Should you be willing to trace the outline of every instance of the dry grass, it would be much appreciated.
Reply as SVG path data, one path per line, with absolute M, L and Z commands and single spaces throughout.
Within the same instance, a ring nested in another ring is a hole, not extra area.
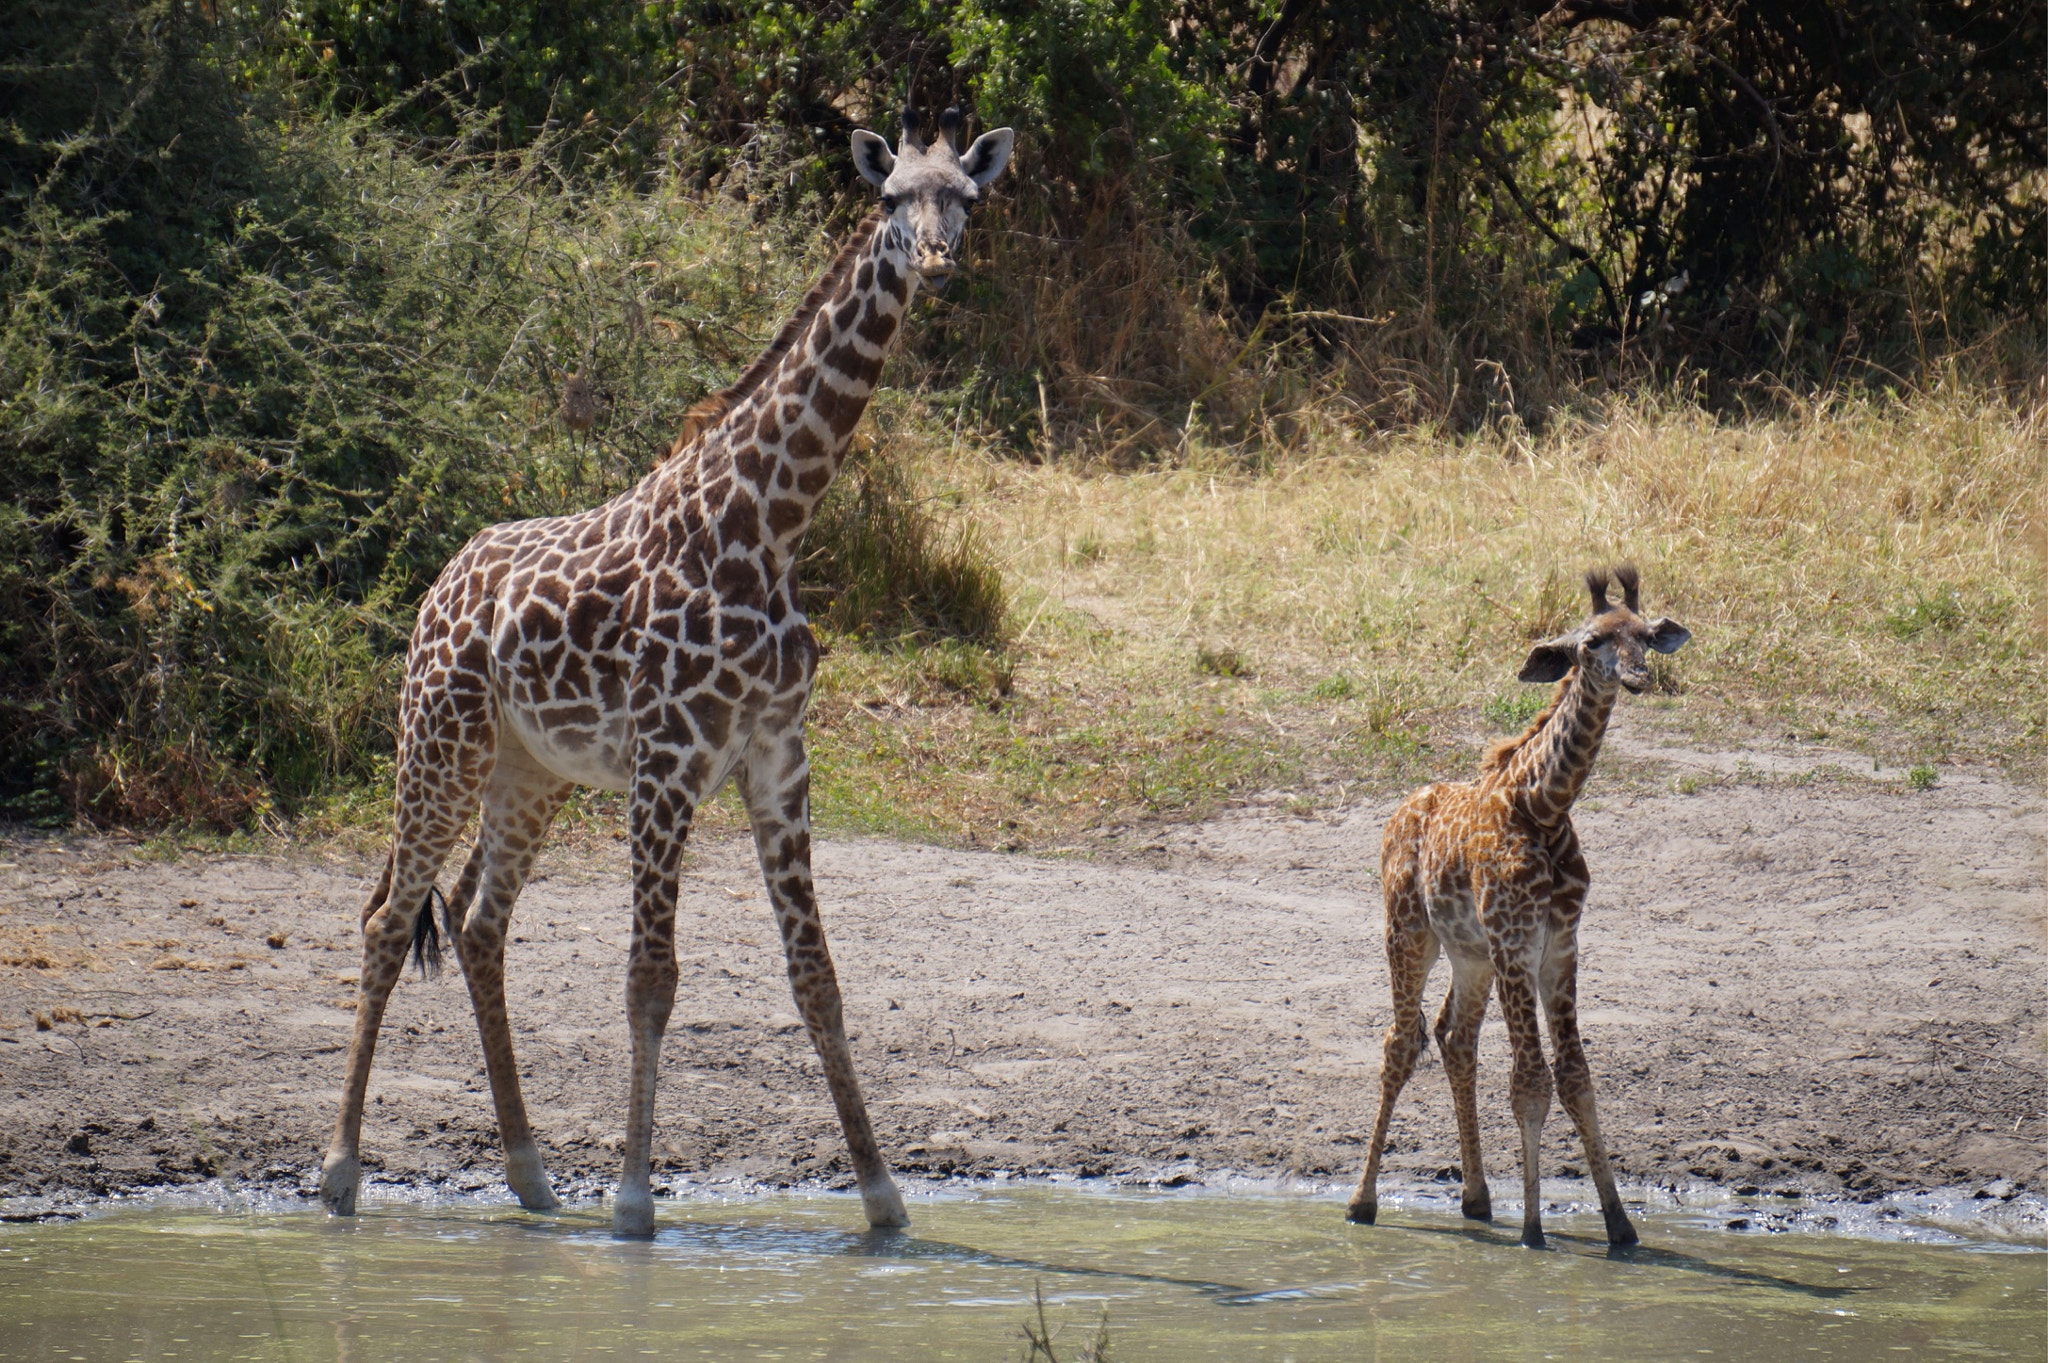
M 925 491 L 938 534 L 969 525 L 1003 570 L 1012 605 L 1003 647 L 832 636 L 811 719 L 818 819 L 825 827 L 1011 848 L 1079 847 L 1098 833 L 1253 799 L 1303 809 L 1468 771 L 1489 734 L 1521 727 L 1544 694 L 1513 679 L 1529 643 L 1580 618 L 1582 568 L 1627 557 L 1642 565 L 1646 605 L 1692 628 L 1693 644 L 1660 667 L 1661 693 L 1630 702 L 1637 723 L 1734 748 L 1793 735 L 1877 759 L 1906 791 L 1909 769 L 1985 762 L 2031 780 L 2048 738 L 2040 495 L 2047 415 L 1955 390 L 1898 403 L 1844 402 L 1731 425 L 1686 406 L 1631 402 L 1543 434 L 1316 436 L 1309 453 L 1254 471 L 1239 451 L 1189 448 L 1172 467 L 1122 473 L 1075 459 L 1037 467 L 986 454 L 901 397 L 876 404 L 877 457 L 895 460 Z M 606 840 L 620 833 L 617 797 L 586 793 L 564 815 L 562 836 Z M 301 835 L 352 829 L 382 845 L 383 795 L 301 822 Z M 703 834 L 737 833 L 745 823 L 730 792 L 699 818 Z
M 1649 608 L 1684 621 L 1696 638 L 1660 672 L 1663 694 L 1639 703 L 1660 725 L 1725 743 L 1794 732 L 1895 765 L 1986 761 L 2026 770 L 2048 733 L 2039 503 L 2047 415 L 1952 391 L 1901 402 L 1841 402 L 1733 425 L 1682 405 L 1624 404 L 1532 439 L 1516 430 L 1454 440 L 1424 432 L 1367 439 L 1326 432 L 1310 456 L 1251 472 L 1233 452 L 1191 448 L 1175 467 L 1125 474 L 1069 463 L 1034 468 L 931 441 L 915 411 L 884 413 L 884 448 L 909 461 L 993 543 L 1016 599 L 1006 695 L 933 684 L 934 652 L 833 656 L 817 709 L 821 816 L 834 823 L 1008 845 L 1056 843 L 1090 827 L 1201 810 L 1254 795 L 1306 804 L 1469 766 L 1480 731 L 1517 725 L 1529 707 L 1513 676 L 1529 643 L 1579 618 L 1583 567 L 1630 557 L 1643 567 Z

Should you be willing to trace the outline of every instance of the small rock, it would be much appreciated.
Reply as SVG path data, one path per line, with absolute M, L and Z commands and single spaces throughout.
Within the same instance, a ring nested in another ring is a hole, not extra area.
M 2018 1193 L 2015 1184 L 2009 1179 L 1999 1179 L 1978 1188 L 1972 1196 L 1977 1199 L 1994 1199 L 2004 1201 L 2012 1199 Z

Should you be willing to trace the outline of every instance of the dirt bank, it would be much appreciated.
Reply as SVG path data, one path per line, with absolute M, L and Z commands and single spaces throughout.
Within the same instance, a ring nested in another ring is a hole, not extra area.
M 1584 935 L 1581 1003 L 1606 1126 L 1627 1178 L 1835 1192 L 1997 1181 L 2048 1183 L 2048 1061 L 2039 795 L 1984 776 L 1950 775 L 1925 792 L 1814 768 L 1810 754 L 1741 757 L 1760 780 L 1607 787 L 1578 817 L 1595 879 Z M 1044 858 L 826 838 L 816 864 L 866 1087 L 888 1150 L 902 1167 L 931 1171 L 1056 1170 L 1198 1178 L 1220 1169 L 1351 1176 L 1362 1161 L 1388 1007 L 1373 867 L 1386 801 L 1312 818 L 1247 808 L 1202 824 L 1109 834 L 1094 857 Z M 296 1183 L 316 1165 L 338 1098 L 367 862 L 244 856 L 143 860 L 132 844 L 20 835 L 0 844 L 0 1195 L 96 1193 L 218 1175 Z M 659 1157 L 665 1170 L 776 1181 L 834 1177 L 845 1165 L 820 1080 L 785 989 L 772 929 L 745 844 L 724 840 L 699 848 L 688 871 L 683 977 L 660 1097 Z M 529 1103 L 558 1178 L 591 1190 L 614 1174 L 625 1084 L 623 851 L 616 846 L 553 852 L 522 902 L 509 974 Z M 399 988 L 379 1055 L 364 1143 L 380 1176 L 484 1186 L 496 1177 L 489 1100 L 461 981 L 451 974 Z M 1394 1172 L 1427 1178 L 1456 1160 L 1446 1084 L 1432 1057 L 1410 1088 L 1395 1128 Z M 1481 1092 L 1491 1173 L 1515 1175 L 1498 1019 L 1485 1032 Z M 1555 1112 L 1545 1137 L 1549 1175 L 1580 1169 L 1568 1120 Z M 1658 753 L 1708 776 L 1739 764 L 1730 754 Z

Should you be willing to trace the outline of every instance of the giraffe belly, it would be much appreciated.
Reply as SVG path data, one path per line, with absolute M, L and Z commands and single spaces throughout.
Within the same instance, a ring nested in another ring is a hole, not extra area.
M 1429 925 L 1447 953 L 1456 956 L 1486 958 L 1488 953 L 1487 937 L 1478 916 L 1473 898 L 1468 892 L 1430 893 L 1425 901 Z
M 628 788 L 631 772 L 629 726 L 625 715 L 602 715 L 594 722 L 565 722 L 548 714 L 549 707 L 541 709 L 515 704 L 500 707 L 505 721 L 528 752 L 540 765 L 563 779 L 604 790 L 622 792 Z

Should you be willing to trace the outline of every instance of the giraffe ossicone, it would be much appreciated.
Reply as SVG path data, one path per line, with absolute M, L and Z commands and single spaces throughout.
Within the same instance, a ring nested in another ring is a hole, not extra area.
M 1595 569 L 1587 575 L 1591 614 L 1577 629 L 1535 645 L 1518 675 L 1524 682 L 1558 682 L 1556 694 L 1521 735 L 1493 745 L 1473 782 L 1432 784 L 1410 795 L 1390 816 L 1381 840 L 1386 942 L 1394 1015 L 1384 1039 L 1380 1105 L 1362 1178 L 1349 1203 L 1348 1219 L 1370 1225 L 1378 1215 L 1377 1182 L 1394 1105 L 1428 1042 L 1422 991 L 1438 953 L 1450 957 L 1451 985 L 1433 1030 L 1453 1093 L 1459 1137 L 1463 1212 L 1469 1219 L 1492 1219 L 1479 1139 L 1476 1097 L 1476 1047 L 1490 992 L 1498 994 L 1514 1055 L 1509 1102 L 1522 1136 L 1523 1245 L 1541 1248 L 1539 1138 L 1554 1088 L 1578 1130 L 1612 1245 L 1626 1246 L 1639 1239 L 1621 1201 L 1599 1124 L 1576 1009 L 1577 932 L 1590 879 L 1569 812 L 1591 772 L 1619 690 L 1638 693 L 1651 683 L 1648 652 L 1675 652 L 1691 635 L 1671 619 L 1643 619 L 1635 567 L 1623 564 L 1613 575 L 1625 594 L 1620 604 L 1608 600 L 1609 574 Z M 1537 1016 L 1539 1001 L 1551 1034 L 1555 1066 L 1545 1064 Z
M 393 849 L 363 912 L 364 960 L 342 1101 L 319 1189 L 331 1213 L 353 1214 L 358 1196 L 362 1115 L 378 1030 L 408 949 L 436 946 L 428 901 L 444 862 L 474 815 L 478 836 L 443 910 L 479 1025 L 510 1186 L 529 1209 L 558 1206 L 522 1101 L 505 999 L 504 950 L 511 912 L 552 819 L 577 784 L 627 793 L 633 910 L 626 993 L 632 1057 L 626 1140 L 613 1220 L 619 1235 L 653 1233 L 650 1173 L 658 1060 L 678 981 L 675 933 L 680 856 L 696 810 L 731 778 L 742 793 L 783 944 L 794 998 L 822 1064 L 871 1225 L 905 1226 L 908 1215 L 874 1137 L 844 1031 L 841 997 L 812 886 L 805 715 L 820 652 L 799 607 L 795 576 L 802 537 L 838 469 L 916 291 L 952 274 L 968 209 L 1008 164 L 1014 134 L 994 129 L 959 153 L 952 111 L 928 145 L 907 110 L 897 151 L 865 130 L 852 137 L 859 172 L 881 191 L 881 205 L 853 232 L 764 353 L 735 383 L 693 409 L 670 455 L 631 490 L 583 514 L 497 525 L 478 534 L 444 569 L 420 607 L 401 692 Z

